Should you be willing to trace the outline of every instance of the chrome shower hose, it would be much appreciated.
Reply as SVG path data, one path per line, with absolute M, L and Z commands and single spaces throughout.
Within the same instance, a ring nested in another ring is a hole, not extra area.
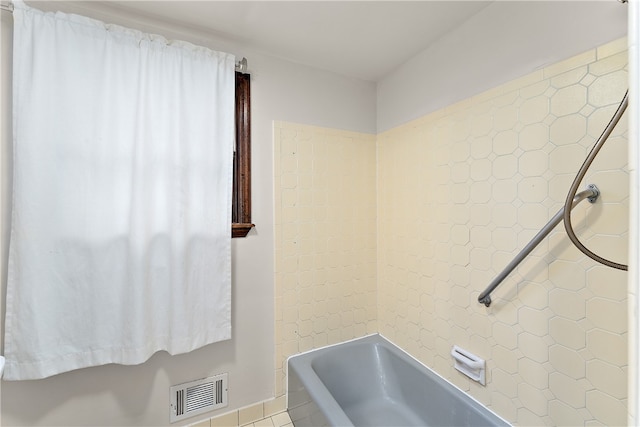
M 599 138 L 593 147 L 576 175 L 565 200 L 563 221 L 566 231 L 570 239 L 577 248 L 586 255 L 598 262 L 609 267 L 627 271 L 629 266 L 608 260 L 592 252 L 582 244 L 574 232 L 571 221 L 571 206 L 579 186 L 587 171 L 593 161 L 622 116 L 628 105 L 628 90 L 627 90 L 615 113 Z

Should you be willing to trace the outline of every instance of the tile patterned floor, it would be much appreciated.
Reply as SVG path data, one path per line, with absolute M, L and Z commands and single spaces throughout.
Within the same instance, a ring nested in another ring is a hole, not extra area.
M 293 427 L 292 422 L 287 412 L 285 411 L 252 423 L 246 424 L 242 427 Z

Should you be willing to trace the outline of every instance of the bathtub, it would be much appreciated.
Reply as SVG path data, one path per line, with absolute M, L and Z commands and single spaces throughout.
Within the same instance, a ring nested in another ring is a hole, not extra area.
M 288 358 L 288 374 L 287 409 L 295 427 L 344 426 L 508 426 L 509 424 L 463 392 L 405 353 L 380 335 L 372 335 L 364 338 L 316 350 Z

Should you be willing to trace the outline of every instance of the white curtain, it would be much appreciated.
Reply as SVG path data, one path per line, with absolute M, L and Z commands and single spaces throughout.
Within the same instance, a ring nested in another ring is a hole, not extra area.
M 5 334 L 6 380 L 42 378 L 70 370 L 109 363 L 139 364 L 161 349 L 177 355 L 231 337 L 230 239 L 234 110 L 234 56 L 73 15 L 42 12 L 17 2 L 14 13 L 14 101 L 13 192 Z

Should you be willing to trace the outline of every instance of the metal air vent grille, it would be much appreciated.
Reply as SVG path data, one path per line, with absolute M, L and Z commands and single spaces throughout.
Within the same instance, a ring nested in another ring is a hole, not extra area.
M 227 395 L 228 386 L 227 388 L 228 375 L 227 373 L 170 387 L 171 402 L 170 415 L 170 421 L 174 422 L 209 411 L 215 410 L 227 406 L 228 402 Z

